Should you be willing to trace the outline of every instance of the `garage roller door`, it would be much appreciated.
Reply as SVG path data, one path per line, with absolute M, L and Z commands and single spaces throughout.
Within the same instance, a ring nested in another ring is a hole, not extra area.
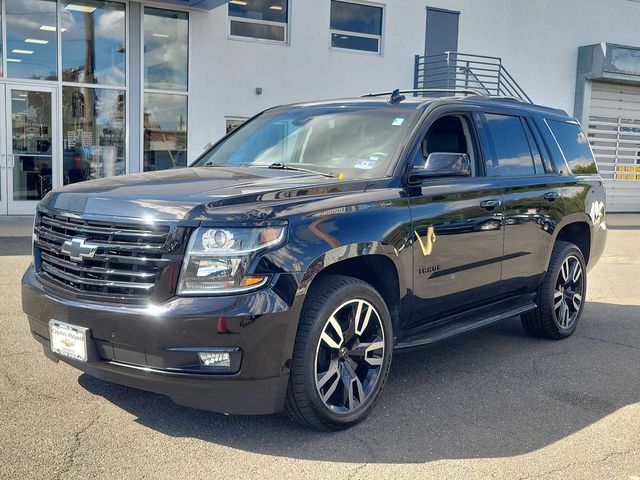
M 592 92 L 588 132 L 588 136 L 598 161 L 599 169 L 607 188 L 607 199 L 608 211 L 616 212 L 640 212 L 640 87 L 635 86 L 594 82 L 592 86 Z

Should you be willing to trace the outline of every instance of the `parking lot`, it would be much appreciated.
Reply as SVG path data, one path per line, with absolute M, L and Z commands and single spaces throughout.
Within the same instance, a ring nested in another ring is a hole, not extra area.
M 581 478 L 640 478 L 640 293 L 640 222 L 635 215 L 612 216 L 606 253 L 589 277 L 587 306 L 576 334 L 565 342 L 535 340 L 525 335 L 518 318 L 411 354 L 397 355 L 381 402 L 367 421 L 347 431 L 325 434 L 304 430 L 283 416 L 261 417 L 226 416 L 179 407 L 165 397 L 95 380 L 64 364 L 48 362 L 31 336 L 20 306 L 19 278 L 30 262 L 28 239 L 17 234 L 0 238 L 0 478 L 112 478 L 337 478 Z

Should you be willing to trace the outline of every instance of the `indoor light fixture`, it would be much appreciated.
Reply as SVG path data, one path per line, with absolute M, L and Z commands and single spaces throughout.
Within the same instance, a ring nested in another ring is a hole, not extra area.
M 21 59 L 7 58 L 7 62 L 17 63 L 21 63 L 22 61 Z
M 12 53 L 30 55 L 34 53 L 34 51 L 33 50 L 15 49 L 14 50 L 13 48 Z
M 269 9 L 281 11 L 283 10 L 283 7 L 279 5 L 273 5 L 269 7 Z
M 30 38 L 28 38 L 24 40 L 26 41 L 24 42 L 28 43 L 44 45 L 48 44 L 50 42 L 47 40 L 36 39 Z
M 43 25 L 38 29 L 45 31 L 52 32 L 56 32 L 57 30 L 58 29 L 54 26 L 48 25 Z M 64 28 L 61 28 L 60 31 L 62 32 L 64 32 L 68 29 Z
M 69 4 L 63 8 L 65 8 L 65 10 L 72 11 L 76 11 L 84 13 L 88 13 L 90 14 L 97 10 L 97 7 L 95 7 L 79 4 Z
M 169 38 L 169 35 L 165 34 L 156 33 L 152 33 L 153 38 L 154 37 L 165 38 Z
M 230 0 L 229 3 L 232 4 L 240 5 L 245 6 L 247 5 L 247 1 L 243 0 Z

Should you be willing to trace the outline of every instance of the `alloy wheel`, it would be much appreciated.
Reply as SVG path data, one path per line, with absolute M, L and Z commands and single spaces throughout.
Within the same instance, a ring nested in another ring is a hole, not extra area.
M 384 331 L 380 314 L 370 302 L 360 299 L 354 299 L 340 305 L 329 317 L 324 326 L 317 345 L 314 369 L 316 390 L 325 406 L 334 412 L 340 414 L 349 414 L 361 408 L 375 389 L 381 376 L 384 361 L 385 347 Z
M 584 272 L 580 261 L 576 256 L 572 255 L 566 258 L 562 264 L 556 283 L 554 294 L 554 311 L 557 324 L 563 329 L 570 329 L 575 323 L 578 317 L 584 296 Z

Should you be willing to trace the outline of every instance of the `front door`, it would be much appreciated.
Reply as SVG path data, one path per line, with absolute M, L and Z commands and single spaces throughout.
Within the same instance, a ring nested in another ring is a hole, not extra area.
M 31 86 L 14 84 L 0 85 L 0 98 L 4 101 L 0 102 L 0 214 L 26 215 L 33 214 L 38 201 L 57 183 L 57 146 L 55 88 L 46 86 Z
M 413 326 L 420 328 L 426 324 L 487 303 L 495 298 L 500 282 L 504 235 L 503 224 L 502 187 L 493 185 L 484 175 L 482 151 L 479 144 L 474 123 L 469 112 L 454 112 L 444 114 L 431 123 L 415 155 L 414 164 L 423 162 L 432 153 L 442 152 L 468 154 L 473 166 L 471 177 L 462 178 L 454 177 L 427 179 L 419 187 L 414 189 L 409 200 L 413 223 L 414 289 Z

